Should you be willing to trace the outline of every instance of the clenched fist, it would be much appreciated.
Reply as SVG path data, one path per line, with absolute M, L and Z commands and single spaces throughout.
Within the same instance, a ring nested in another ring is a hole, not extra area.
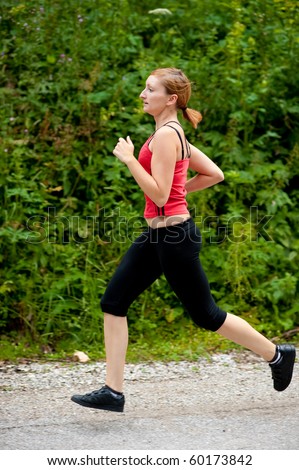
M 126 164 L 131 160 L 134 158 L 134 146 L 129 136 L 127 136 L 126 140 L 123 138 L 119 138 L 118 142 L 115 147 L 113 151 L 113 154 L 122 162 Z

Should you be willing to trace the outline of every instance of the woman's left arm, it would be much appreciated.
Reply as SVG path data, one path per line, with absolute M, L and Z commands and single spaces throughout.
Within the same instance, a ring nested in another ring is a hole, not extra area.
M 196 171 L 197 175 L 187 181 L 185 187 L 188 193 L 193 192 L 207 188 L 216 184 L 224 180 L 224 175 L 221 169 L 208 157 L 202 152 L 194 146 L 190 144 L 191 150 L 191 154 L 189 166 L 190 169 Z

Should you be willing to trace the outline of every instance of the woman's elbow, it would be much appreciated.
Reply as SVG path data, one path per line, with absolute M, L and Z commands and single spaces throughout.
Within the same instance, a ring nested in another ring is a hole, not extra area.
M 216 176 L 217 177 L 217 181 L 218 183 L 221 182 L 225 179 L 224 174 L 222 171 L 222 170 L 219 169 Z
M 164 193 L 165 192 L 158 194 L 152 199 L 153 201 L 157 206 L 157 207 L 162 208 L 167 202 L 169 198 L 170 192 Z
M 214 184 L 220 183 L 220 182 L 224 180 L 224 174 L 220 168 L 218 168 L 210 175 L 213 180 Z
M 167 202 L 168 198 L 164 198 L 160 197 L 161 198 L 155 198 L 157 199 L 153 201 L 156 205 L 157 207 L 162 208 Z

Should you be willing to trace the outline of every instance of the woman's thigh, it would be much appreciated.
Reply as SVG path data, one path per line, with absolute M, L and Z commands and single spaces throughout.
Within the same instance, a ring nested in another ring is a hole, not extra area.
M 159 244 L 158 252 L 161 265 L 166 278 L 172 288 L 196 324 L 210 330 L 216 331 L 222 324 L 226 317 L 226 313 L 217 306 L 211 294 L 209 283 L 200 261 L 199 256 L 201 245 L 201 233 L 192 220 L 185 224 L 179 224 L 182 226 L 178 233 L 169 231 Z
M 119 316 L 125 316 L 129 307 L 136 298 L 161 275 L 162 270 L 158 256 L 155 247 L 151 242 L 150 237 L 150 233 L 147 229 L 135 240 L 124 256 L 109 283 L 101 301 L 101 307 L 104 312 L 113 314 Z

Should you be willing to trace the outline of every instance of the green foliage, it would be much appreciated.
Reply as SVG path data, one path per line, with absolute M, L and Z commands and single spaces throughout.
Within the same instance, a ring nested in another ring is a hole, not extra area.
M 1 202 L 0 225 L 1 260 L 0 295 L 0 329 L 5 334 L 56 347 L 66 340 L 86 345 L 102 344 L 102 325 L 99 301 L 107 283 L 125 250 L 142 228 L 143 198 L 130 174 L 111 154 L 118 136 L 130 135 L 137 150 L 153 129 L 153 123 L 142 112 L 139 95 L 149 71 L 160 66 L 180 66 L 194 83 L 191 106 L 202 111 L 204 118 L 198 131 L 185 125 L 188 138 L 210 156 L 224 171 L 226 179 L 221 185 L 189 196 L 189 206 L 204 236 L 204 248 L 201 257 L 219 306 L 245 317 L 265 333 L 275 335 L 298 325 L 298 226 L 299 136 L 298 67 L 299 58 L 298 21 L 298 2 L 291 0 L 233 0 L 229 2 L 213 2 L 206 0 L 163 1 L 163 10 L 159 2 L 84 0 L 18 2 L 3 0 L 0 7 L 0 192 Z M 162 333 L 175 326 L 179 332 L 187 327 L 184 311 L 162 277 L 136 301 L 130 311 L 131 339 L 137 342 L 158 327 Z

